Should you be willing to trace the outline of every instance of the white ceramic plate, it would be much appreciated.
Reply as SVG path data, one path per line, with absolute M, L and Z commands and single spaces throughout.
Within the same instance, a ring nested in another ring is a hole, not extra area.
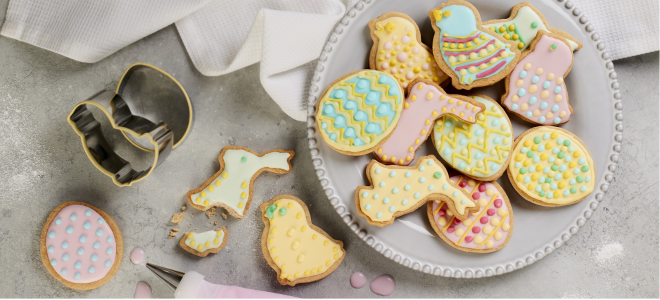
M 369 225 L 357 212 L 354 202 L 355 187 L 368 184 L 364 169 L 373 156 L 350 157 L 334 151 L 326 145 L 316 131 L 313 117 L 320 94 L 332 81 L 344 74 L 355 70 L 368 68 L 368 54 L 372 45 L 367 24 L 371 20 L 388 11 L 399 11 L 409 15 L 419 24 L 424 44 L 431 45 L 433 32 L 427 12 L 444 1 L 412 0 L 400 1 L 362 0 L 338 23 L 320 56 L 316 71 L 311 81 L 308 115 L 308 134 L 313 163 L 321 183 L 330 202 L 352 231 L 377 251 L 396 262 L 422 272 L 450 277 L 469 278 L 489 276 L 510 272 L 531 264 L 549 254 L 577 233 L 580 227 L 589 219 L 608 189 L 617 165 L 622 137 L 622 104 L 615 72 L 604 45 L 588 20 L 572 2 L 565 0 L 527 0 L 543 13 L 551 27 L 566 31 L 585 45 L 575 53 L 573 68 L 565 80 L 574 113 L 570 122 L 561 127 L 574 133 L 584 141 L 593 156 L 598 180 L 595 191 L 579 204 L 558 208 L 546 208 L 532 204 L 518 195 L 504 175 L 498 180 L 511 200 L 515 221 L 511 239 L 507 246 L 497 252 L 486 254 L 466 253 L 453 248 L 439 238 L 428 223 L 425 205 L 412 213 L 397 219 L 392 225 L 382 228 Z M 484 20 L 508 18 L 511 7 L 521 1 L 513 0 L 496 1 L 486 0 L 472 0 Z M 505 86 L 502 81 L 492 86 L 473 90 L 499 100 Z M 515 136 L 530 128 L 529 124 L 510 114 Z M 417 157 L 431 153 L 439 155 L 428 140 L 419 150 Z

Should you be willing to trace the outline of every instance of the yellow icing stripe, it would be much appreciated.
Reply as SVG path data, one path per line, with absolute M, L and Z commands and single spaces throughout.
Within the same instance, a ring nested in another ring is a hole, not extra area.
M 480 244 L 474 249 L 478 249 L 486 243 L 487 243 L 488 240 L 492 238 L 492 237 L 499 229 L 504 222 L 509 213 L 508 210 L 507 212 L 502 218 L 500 222 L 490 235 Z
M 487 210 L 487 208 L 491 206 L 496 198 L 497 197 L 500 195 L 496 193 L 497 194 L 494 194 L 489 203 L 487 206 L 485 206 L 481 213 L 480 213 L 472 224 L 467 228 L 465 233 L 457 243 L 457 245 L 460 245 L 463 241 L 464 239 L 474 226 L 480 219 Z
M 352 112 L 343 109 L 343 100 L 339 99 L 329 98 L 325 103 L 330 104 L 333 102 L 337 103 L 337 107 L 334 108 L 342 113 L 346 121 L 346 126 L 355 129 L 355 124 L 360 124 L 360 135 L 358 138 L 365 136 L 369 136 L 372 140 L 375 139 L 376 134 L 368 134 L 365 130 L 367 123 L 366 121 L 355 121 L 352 116 Z M 382 119 L 384 124 L 386 122 L 385 117 L 381 117 L 377 119 Z M 359 110 L 364 110 L 360 104 L 358 104 Z M 331 126 L 333 126 L 334 122 L 331 122 Z M 343 135 L 343 128 L 342 133 Z
M 451 48 L 443 47 L 442 50 L 446 52 L 461 52 L 470 51 L 484 45 L 487 40 L 480 40 L 480 42 L 476 43 L 472 46 L 465 48 L 457 48 L 453 49 Z M 451 66 L 453 66 L 476 60 L 483 59 L 488 56 L 489 56 L 497 51 L 503 47 L 499 46 L 499 47 L 493 46 L 496 47 L 492 52 L 490 52 L 486 55 L 480 55 L 480 57 L 474 59 L 470 59 L 458 62 L 451 64 Z
M 478 31 L 477 29 L 469 35 L 465 36 L 453 36 L 446 33 L 443 33 L 444 38 L 445 37 L 449 37 L 459 39 L 464 39 L 469 38 L 475 35 Z

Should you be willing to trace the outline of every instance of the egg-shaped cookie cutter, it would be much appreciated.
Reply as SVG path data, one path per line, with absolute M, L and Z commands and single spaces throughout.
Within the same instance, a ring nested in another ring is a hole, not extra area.
M 95 167 L 111 178 L 117 186 L 129 186 L 149 176 L 157 166 L 165 160 L 172 150 L 182 143 L 190 130 L 193 118 L 191 102 L 185 90 L 177 80 L 165 72 L 153 66 L 142 63 L 136 63 L 127 68 L 121 78 L 115 91 L 109 90 L 101 91 L 88 99 L 77 104 L 68 116 L 67 121 L 79 136 L 86 154 Z M 174 134 L 167 124 L 163 122 L 156 123 L 139 115 L 134 115 L 125 100 L 121 95 L 129 79 L 134 72 L 143 68 L 150 68 L 160 73 L 168 78 L 179 87 L 187 103 L 188 111 L 188 120 L 187 127 L 182 137 L 174 144 Z M 122 133 L 130 143 L 142 150 L 154 153 L 153 161 L 148 169 L 140 171 L 134 170 L 130 163 L 117 154 L 104 137 L 100 124 L 94 117 L 89 109 L 88 104 L 98 108 L 108 119 L 112 127 Z M 147 138 L 152 148 L 147 148 L 136 143 L 134 139 L 141 139 Z

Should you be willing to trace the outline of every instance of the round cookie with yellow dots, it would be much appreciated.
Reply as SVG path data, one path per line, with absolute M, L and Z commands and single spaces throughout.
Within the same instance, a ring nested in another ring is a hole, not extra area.
M 317 281 L 324 278 L 334 271 L 341 263 L 346 254 L 343 248 L 343 242 L 334 239 L 318 227 L 312 224 L 310 215 L 307 206 L 299 199 L 290 195 L 279 195 L 260 206 L 263 221 L 265 225 L 261 241 L 262 251 L 268 263 L 277 273 L 277 279 L 280 284 L 294 286 L 299 283 L 305 283 Z
M 511 153 L 513 157 L 509 164 L 508 171 L 508 176 L 513 186 L 526 200 L 542 206 L 555 207 L 573 204 L 581 201 L 591 194 L 595 188 L 596 172 L 594 162 L 588 149 L 581 140 L 570 132 L 561 128 L 549 126 L 540 126 L 527 130 L 516 139 L 514 149 Z
M 190 233 L 185 233 L 179 243 L 180 247 L 189 252 L 197 256 L 204 257 L 211 253 L 217 253 L 226 245 L 228 233 L 226 228 L 224 226 L 217 229 L 199 233 L 189 232 Z

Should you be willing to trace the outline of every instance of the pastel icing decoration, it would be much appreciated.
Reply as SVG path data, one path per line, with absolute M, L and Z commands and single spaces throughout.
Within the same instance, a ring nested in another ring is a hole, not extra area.
M 362 155 L 371 152 L 386 140 L 397 125 L 403 108 L 404 93 L 398 80 L 391 75 L 379 71 L 369 70 L 361 70 L 344 75 L 333 82 L 324 92 L 317 106 L 316 121 L 319 133 L 323 139 L 332 149 L 348 155 Z
M 476 94 L 470 97 L 486 107 L 477 115 L 475 124 L 469 124 L 450 115 L 443 116 L 436 121 L 433 130 L 433 138 L 434 144 L 441 158 L 455 169 L 468 176 L 480 180 L 491 181 L 500 177 L 507 168 L 514 139 L 511 122 L 502 108 L 493 100 L 484 95 Z
M 573 53 L 567 43 L 558 35 L 541 31 L 533 41 L 529 52 L 525 53 L 519 63 L 515 66 L 514 70 L 506 79 L 505 87 L 507 91 L 502 97 L 502 104 L 510 111 L 518 115 L 524 120 L 534 124 L 547 125 L 560 125 L 568 122 L 573 111 L 569 103 L 568 95 L 564 79 L 570 71 L 573 61 Z
M 217 253 L 227 244 L 227 230 L 224 226 L 217 229 L 199 233 L 191 232 L 184 234 L 179 243 L 180 247 L 188 252 L 201 257 L 205 257 L 209 254 L 213 253 Z
M 581 201 L 591 194 L 595 188 L 596 174 L 595 166 L 590 153 L 582 141 L 570 132 L 558 127 L 548 126 L 539 126 L 528 130 L 520 135 L 516 140 L 508 170 L 509 179 L 515 189 L 527 200 L 538 205 L 552 207 L 570 205 Z
M 246 214 L 252 199 L 254 180 L 264 171 L 280 174 L 290 173 L 292 167 L 290 161 L 294 157 L 295 151 L 273 150 L 258 154 L 245 147 L 227 146 L 219 154 L 220 170 L 205 182 L 201 187 L 187 192 L 188 203 L 195 208 L 204 211 L 214 207 L 223 207 L 233 216 L 239 219 L 243 218 Z
M 41 257 L 42 261 L 51 275 L 70 288 L 81 290 L 87 290 L 96 288 L 104 284 L 114 276 L 120 266 L 123 252 L 123 238 L 113 219 L 104 212 L 90 205 L 80 202 L 65 202 L 56 207 L 49 215 L 43 228 L 41 236 Z M 101 235 L 96 234 L 101 231 Z
M 306 283 L 319 280 L 329 275 L 340 265 L 346 254 L 342 242 L 334 239 L 318 227 L 312 224 L 310 215 L 307 206 L 299 199 L 290 195 L 280 195 L 261 205 L 262 219 L 265 225 L 261 241 L 262 251 L 268 263 L 277 273 L 277 279 L 280 284 L 294 286 L 299 283 Z
M 514 66 L 520 58 L 520 52 L 512 41 L 508 41 L 501 36 L 482 27 L 479 12 L 469 3 L 462 0 L 451 0 L 428 12 L 435 34 L 433 46 L 434 56 L 441 69 L 452 78 L 452 82 L 455 87 L 461 89 L 469 89 L 476 87 L 491 85 L 508 75 Z
M 492 20 L 484 22 L 483 26 L 511 41 L 515 42 L 517 48 L 521 51 L 528 49 L 532 41 L 536 36 L 539 31 L 548 32 L 552 32 L 561 35 L 563 39 L 569 44 L 571 50 L 574 51 L 581 49 L 582 45 L 578 40 L 566 33 L 560 30 L 552 28 L 548 25 L 542 13 L 526 1 L 516 5 L 512 8 L 511 17 L 504 20 Z
M 370 68 L 390 74 L 398 80 L 405 90 L 413 79 L 420 77 L 432 81 L 437 84 L 442 82 L 449 77 L 439 68 L 432 55 L 432 50 L 421 42 L 421 36 L 419 28 L 412 18 L 405 14 L 397 12 L 388 12 L 369 22 L 370 33 L 374 43 L 370 55 Z
M 444 201 L 455 216 L 461 220 L 467 218 L 469 214 L 478 210 L 478 206 L 466 191 L 460 188 L 455 184 L 450 182 L 445 167 L 432 155 L 420 157 L 414 167 L 384 165 L 374 159 L 368 164 L 366 172 L 372 186 L 359 186 L 355 192 L 356 205 L 359 215 L 365 218 L 372 225 L 383 227 L 393 223 L 395 218 L 412 212 L 427 202 L 432 201 Z
M 431 81 L 418 78 L 411 82 L 408 91 L 408 96 L 404 102 L 404 109 L 398 125 L 392 134 L 374 153 L 380 162 L 402 165 L 408 165 L 414 160 L 416 151 L 431 133 L 432 127 L 436 119 L 451 115 L 468 123 L 474 123 L 478 113 L 484 111 L 485 106 L 471 98 L 459 95 L 449 95 L 441 88 Z
M 508 198 L 503 189 L 495 181 L 489 182 L 478 181 L 462 175 L 450 176 L 450 182 L 457 182 L 459 186 L 468 191 L 479 207 L 479 211 L 470 214 L 466 220 L 457 220 L 444 202 L 429 202 L 427 212 L 431 224 L 437 234 L 452 247 L 468 252 L 487 253 L 496 251 L 504 247 L 510 239 L 513 228 L 513 211 Z

